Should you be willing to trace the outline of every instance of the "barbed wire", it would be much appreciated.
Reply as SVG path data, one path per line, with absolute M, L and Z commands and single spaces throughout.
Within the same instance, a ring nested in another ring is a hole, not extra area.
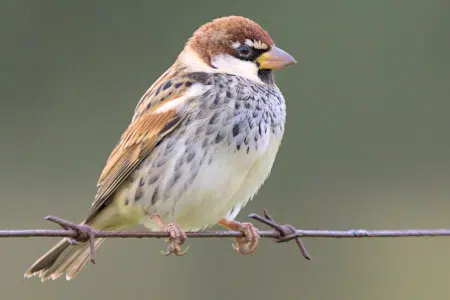
M 270 215 L 267 210 L 264 210 L 264 216 L 252 213 L 249 217 L 274 229 L 270 230 L 257 230 L 261 238 L 272 238 L 277 243 L 282 243 L 294 240 L 299 248 L 304 258 L 309 260 L 311 258 L 303 242 L 302 238 L 306 237 L 323 238 L 362 238 L 385 237 L 401 237 L 450 236 L 450 229 L 417 229 L 395 230 L 372 230 L 360 229 L 338 230 L 308 230 L 298 229 L 291 225 L 281 225 L 274 220 Z M 86 225 L 76 224 L 60 218 L 48 215 L 45 219 L 60 225 L 63 229 L 56 230 L 50 229 L 12 229 L 0 230 L 0 238 L 25 237 L 66 237 L 71 239 L 75 242 L 90 242 L 90 253 L 91 261 L 94 262 L 94 238 L 169 238 L 169 232 L 151 231 L 102 231 L 93 229 Z M 185 233 L 188 238 L 216 238 L 245 237 L 244 233 L 236 231 L 191 231 Z

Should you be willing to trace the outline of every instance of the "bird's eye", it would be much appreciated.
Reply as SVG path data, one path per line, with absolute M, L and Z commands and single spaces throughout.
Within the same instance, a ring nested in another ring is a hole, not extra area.
M 241 58 L 246 58 L 250 57 L 252 53 L 252 49 L 247 45 L 242 45 L 237 48 L 237 49 L 239 56 L 243 57 Z

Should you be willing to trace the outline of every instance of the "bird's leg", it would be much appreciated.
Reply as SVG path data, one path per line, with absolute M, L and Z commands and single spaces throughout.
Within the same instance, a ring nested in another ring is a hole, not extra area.
M 233 220 L 229 220 L 222 218 L 219 222 L 219 224 L 231 230 L 243 232 L 245 235 L 245 237 L 240 237 L 236 238 L 236 245 L 233 245 L 233 248 L 238 252 L 244 255 L 254 252 L 258 245 L 260 237 L 257 228 L 251 223 L 246 222 L 242 223 Z
M 188 247 L 184 250 L 181 250 L 181 246 L 185 241 L 187 237 L 185 233 L 175 223 L 171 223 L 165 224 L 157 214 L 153 214 L 151 217 L 154 222 L 158 225 L 161 231 L 168 232 L 170 235 L 167 241 L 169 244 L 167 252 L 162 251 L 163 255 L 167 256 L 173 253 L 177 256 L 183 256 L 187 253 Z

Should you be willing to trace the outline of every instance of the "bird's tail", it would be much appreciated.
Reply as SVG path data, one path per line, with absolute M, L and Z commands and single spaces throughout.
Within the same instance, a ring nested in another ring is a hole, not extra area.
M 71 244 L 68 238 L 64 238 L 57 244 L 40 258 L 29 268 L 25 274 L 25 277 L 31 277 L 38 274 L 42 281 L 49 279 L 57 279 L 66 272 L 66 279 L 69 280 L 76 276 L 77 274 L 88 261 L 90 257 L 89 252 L 90 252 L 89 243 L 85 242 L 76 244 Z M 95 241 L 95 249 L 97 249 L 103 241 L 103 238 L 97 238 Z
M 71 243 L 68 238 L 64 238 L 57 244 L 40 258 L 29 268 L 25 274 L 27 278 L 37 275 L 44 281 L 48 279 L 56 279 L 65 273 L 67 280 L 73 279 L 90 259 L 90 249 L 89 242 L 84 242 L 76 244 Z M 135 206 L 127 205 L 126 188 L 116 198 L 88 221 L 80 223 L 89 226 L 93 229 L 105 231 L 109 231 L 118 230 L 136 225 L 142 216 L 142 210 L 140 206 Z M 105 238 L 96 238 L 94 242 L 96 251 Z

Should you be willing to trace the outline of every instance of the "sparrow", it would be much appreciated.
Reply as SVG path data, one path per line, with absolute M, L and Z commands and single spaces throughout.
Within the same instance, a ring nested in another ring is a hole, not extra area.
M 185 255 L 185 251 L 179 248 L 186 238 L 185 230 L 201 230 L 216 224 L 244 233 L 244 237 L 238 238 L 235 248 L 241 254 L 251 254 L 258 246 L 259 237 L 257 229 L 250 223 L 241 223 L 235 220 L 240 210 L 252 199 L 269 175 L 283 136 L 286 116 L 285 100 L 275 83 L 273 71 L 295 63 L 295 58 L 276 46 L 268 33 L 259 25 L 248 18 L 237 16 L 229 16 L 216 19 L 199 27 L 187 42 L 174 63 L 147 91 L 141 98 L 136 107 L 130 124 L 111 153 L 99 178 L 96 195 L 85 220 L 81 224 L 97 230 L 109 231 L 127 228 L 140 224 L 151 230 L 169 231 L 169 245 L 167 254 Z M 89 242 L 75 242 L 68 238 L 64 238 L 34 263 L 25 274 L 25 278 L 37 275 L 43 280 L 56 279 L 65 273 L 67 281 L 72 279 L 89 260 Z M 103 242 L 104 238 L 95 238 L 95 249 Z

